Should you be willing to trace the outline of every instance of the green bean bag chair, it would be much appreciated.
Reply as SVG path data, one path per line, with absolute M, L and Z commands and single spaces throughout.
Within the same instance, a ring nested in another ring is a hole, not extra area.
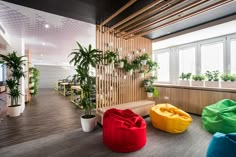
M 220 101 L 215 104 L 208 106 L 207 106 L 203 109 L 202 116 L 202 120 L 203 128 L 212 133 L 218 132 L 225 133 L 229 133 L 236 132 L 236 102 L 232 100 L 226 99 Z

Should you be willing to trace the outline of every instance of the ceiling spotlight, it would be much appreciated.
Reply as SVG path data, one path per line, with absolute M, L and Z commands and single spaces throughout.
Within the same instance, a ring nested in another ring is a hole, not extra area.
M 43 41 L 42 45 L 45 46 L 45 43 Z
M 41 58 L 43 55 L 44 54 L 40 54 Z
M 44 27 L 47 29 L 50 27 L 49 24 L 45 24 Z

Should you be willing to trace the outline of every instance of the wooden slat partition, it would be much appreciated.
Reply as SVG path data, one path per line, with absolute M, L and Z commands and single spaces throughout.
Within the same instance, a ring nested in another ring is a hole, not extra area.
M 139 77 L 139 74 L 135 71 L 131 77 L 123 69 L 115 68 L 110 65 L 106 65 L 100 64 L 102 65 L 97 65 L 96 70 L 96 88 L 97 96 L 96 108 L 100 108 L 129 102 L 134 101 L 142 100 L 146 99 L 146 94 L 143 88 L 140 87 L 141 82 L 143 79 Z M 110 50 L 119 54 L 122 59 L 127 56 L 131 56 L 131 60 L 135 58 L 134 50 L 135 51 L 139 50 L 140 54 L 145 53 L 151 53 L 152 49 L 152 44 L 151 40 L 141 37 L 126 40 L 122 38 L 117 38 L 113 32 L 107 31 L 110 28 L 98 26 L 96 32 L 96 48 L 103 51 L 103 55 L 106 50 Z M 111 48 L 107 44 L 113 42 L 113 46 Z M 118 48 L 122 48 L 122 52 L 118 53 Z M 108 69 L 113 71 L 111 73 L 107 72 Z M 145 52 L 140 50 L 145 49 Z

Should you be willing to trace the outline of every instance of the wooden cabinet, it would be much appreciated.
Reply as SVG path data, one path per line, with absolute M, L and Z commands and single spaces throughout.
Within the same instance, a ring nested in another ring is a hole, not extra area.
M 172 86 L 174 87 L 168 86 L 158 86 L 157 84 L 158 91 L 159 89 L 159 94 L 158 103 L 169 103 L 187 112 L 196 114 L 201 115 L 202 111 L 204 107 L 215 103 L 223 99 L 231 99 L 236 101 L 236 90 L 223 90 L 222 88 L 222 91 L 218 89 L 214 91 L 213 89 L 207 89 L 202 88 L 202 89 L 198 88 L 196 89 L 193 87 L 187 87 L 189 88 L 178 86 Z

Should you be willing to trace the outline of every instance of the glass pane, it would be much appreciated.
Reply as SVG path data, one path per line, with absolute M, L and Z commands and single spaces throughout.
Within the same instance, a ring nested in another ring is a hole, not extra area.
M 230 51 L 231 53 L 230 57 L 231 61 L 231 69 L 230 70 L 231 74 L 236 74 L 236 39 L 232 40 L 231 40 L 230 46 L 231 45 Z
M 3 81 L 3 64 L 0 64 L 0 81 Z
M 212 71 L 218 70 L 219 71 L 222 73 L 223 71 L 223 43 L 212 43 L 214 44 L 210 44 L 202 45 L 201 48 L 201 71 L 203 75 L 207 70 Z
M 160 68 L 158 71 L 158 81 L 168 81 L 170 80 L 169 67 L 169 52 L 165 52 L 163 53 L 157 54 L 157 63 L 159 64 Z
M 179 74 L 184 73 L 190 73 L 195 74 L 196 63 L 195 60 L 196 60 L 195 57 L 196 48 L 194 47 L 187 47 L 189 48 L 180 49 L 179 52 Z

